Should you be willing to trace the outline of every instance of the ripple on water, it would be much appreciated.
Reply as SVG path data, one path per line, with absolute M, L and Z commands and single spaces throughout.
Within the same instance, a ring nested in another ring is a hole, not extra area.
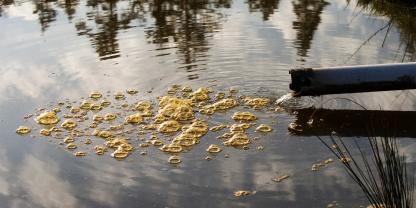
M 309 108 L 313 106 L 315 104 L 316 100 L 315 98 L 307 96 L 303 97 L 294 97 L 292 93 L 289 93 L 282 96 L 278 99 L 275 101 L 276 105 L 280 106 L 286 109 L 296 109 Z

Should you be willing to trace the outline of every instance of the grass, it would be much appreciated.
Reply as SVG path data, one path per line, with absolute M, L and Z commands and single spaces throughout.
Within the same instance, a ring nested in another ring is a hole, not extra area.
M 368 12 L 372 15 L 377 16 L 383 16 L 388 18 L 388 22 L 384 25 L 366 40 L 363 45 L 367 44 L 374 36 L 382 32 L 385 32 L 385 35 L 382 45 L 383 47 L 389 34 L 393 26 L 397 28 L 400 33 L 400 41 L 401 43 L 400 48 L 403 48 L 404 53 L 401 59 L 405 62 L 407 58 L 410 62 L 416 60 L 416 30 L 413 28 L 416 28 L 416 0 L 356 0 L 356 6 L 359 11 L 364 11 Z M 351 0 L 347 0 L 348 4 L 352 2 Z M 399 58 L 399 53 L 395 55 Z M 358 50 L 363 46 L 359 46 L 361 47 L 356 50 Z
M 365 152 L 362 146 L 362 141 L 358 142 L 356 137 L 353 140 L 353 144 L 348 145 L 342 138 L 330 134 L 328 142 L 318 136 L 319 140 L 340 160 L 353 180 L 359 185 L 369 202 L 372 208 L 413 208 L 413 199 L 414 181 L 413 172 L 410 176 L 405 160 L 405 156 L 400 154 L 396 138 L 390 136 L 376 137 L 369 136 L 364 142 L 368 142 L 370 152 Z M 354 147 L 359 151 L 358 157 L 351 154 Z

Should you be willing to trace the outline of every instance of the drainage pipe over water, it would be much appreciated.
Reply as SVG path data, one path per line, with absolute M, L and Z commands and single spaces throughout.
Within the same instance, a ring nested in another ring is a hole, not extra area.
M 294 96 L 315 96 L 329 94 L 356 93 L 361 92 L 386 91 L 395 90 L 416 89 L 416 62 L 409 63 L 389 64 L 351 66 L 320 68 L 315 69 L 309 68 L 297 69 L 293 69 L 289 71 L 292 81 L 289 86 L 294 92 Z

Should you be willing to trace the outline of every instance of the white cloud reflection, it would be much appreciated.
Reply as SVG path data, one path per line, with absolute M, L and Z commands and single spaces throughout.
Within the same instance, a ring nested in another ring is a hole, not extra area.
M 27 155 L 24 160 L 19 170 L 18 175 L 19 182 L 25 193 L 27 193 L 30 201 L 43 207 L 53 208 L 54 207 L 77 207 L 77 199 L 73 196 L 71 184 L 62 178 L 58 165 L 51 161 L 45 162 L 31 155 Z

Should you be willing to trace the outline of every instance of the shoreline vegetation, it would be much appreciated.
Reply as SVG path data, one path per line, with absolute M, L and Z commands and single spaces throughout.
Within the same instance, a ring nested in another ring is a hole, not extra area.
M 400 150 L 399 138 L 395 137 L 395 130 L 397 126 L 381 121 L 374 121 L 367 124 L 367 136 L 363 138 L 343 138 L 335 132 L 331 133 L 327 138 L 316 136 L 328 150 L 334 154 L 340 161 L 353 181 L 361 188 L 369 203 L 368 208 L 412 208 L 414 203 L 414 170 L 409 168 L 406 161 L 406 157 Z M 380 136 L 374 136 L 377 128 L 384 128 L 384 133 Z
M 401 43 L 398 49 L 402 49 L 405 51 L 401 56 L 401 62 L 412 61 L 416 60 L 416 30 L 413 28 L 416 28 L 416 1 L 412 0 L 357 0 L 355 5 L 359 10 L 368 12 L 372 15 L 377 16 L 382 16 L 387 17 L 389 21 L 378 30 L 365 41 L 363 43 L 353 54 L 350 58 L 354 55 L 375 36 L 380 33 L 385 33 L 384 38 L 382 44 L 382 48 L 387 40 L 392 28 L 396 27 L 400 34 L 400 39 Z M 348 5 L 352 3 L 351 0 L 347 0 Z M 397 57 L 400 57 L 400 54 L 396 54 Z

